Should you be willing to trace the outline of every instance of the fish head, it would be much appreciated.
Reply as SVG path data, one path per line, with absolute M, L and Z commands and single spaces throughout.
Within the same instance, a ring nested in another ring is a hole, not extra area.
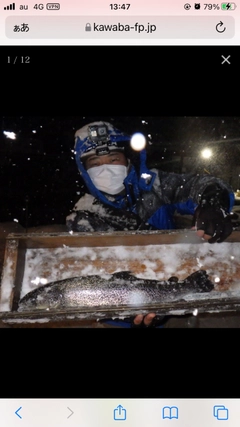
M 22 311 L 41 310 L 47 310 L 51 309 L 58 308 L 63 297 L 63 294 L 54 287 L 50 287 L 49 285 L 45 285 L 25 295 L 20 301 L 18 307 L 18 311 Z

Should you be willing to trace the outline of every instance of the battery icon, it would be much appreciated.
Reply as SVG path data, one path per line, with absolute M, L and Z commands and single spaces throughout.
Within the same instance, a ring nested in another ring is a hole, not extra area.
M 236 8 L 236 4 L 234 3 L 221 3 L 221 9 L 224 10 L 235 10 Z

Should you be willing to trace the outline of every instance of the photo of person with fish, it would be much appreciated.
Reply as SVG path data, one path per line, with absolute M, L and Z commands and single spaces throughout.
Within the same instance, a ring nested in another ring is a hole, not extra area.
M 230 213 L 234 204 L 234 194 L 231 186 L 222 180 L 209 174 L 177 173 L 163 171 L 159 169 L 147 169 L 147 150 L 145 146 L 134 148 L 133 137 L 114 127 L 111 123 L 103 121 L 97 121 L 87 124 L 75 132 L 75 158 L 79 172 L 86 185 L 88 191 L 82 195 L 66 219 L 67 231 L 80 232 L 94 232 L 137 230 L 168 230 L 176 228 L 174 217 L 175 213 L 192 216 L 192 229 L 196 230 L 197 235 L 212 244 L 222 243 L 233 231 Z M 118 325 L 128 327 L 149 327 L 161 324 L 161 320 L 157 321 L 154 313 L 150 313 L 145 316 L 139 315 L 132 319 L 128 319 Z

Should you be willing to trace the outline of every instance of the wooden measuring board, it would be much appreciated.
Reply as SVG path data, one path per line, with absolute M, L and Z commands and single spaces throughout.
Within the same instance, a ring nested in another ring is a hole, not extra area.
M 9 234 L 6 240 L 6 244 L 0 292 L 0 321 L 8 324 L 27 323 L 35 323 L 48 324 L 55 321 L 59 325 L 63 322 L 83 322 L 107 318 L 124 317 L 151 312 L 156 312 L 160 315 L 181 315 L 190 313 L 194 311 L 205 312 L 235 311 L 240 309 L 240 231 L 234 231 L 225 242 L 218 244 L 209 244 L 198 237 L 193 230 L 172 230 L 170 231 L 144 231 L 104 233 L 51 233 Z M 165 302 L 155 305 L 116 307 L 78 307 L 73 309 L 44 311 L 22 312 L 17 312 L 19 300 L 27 293 L 39 286 L 55 281 L 78 276 L 112 274 L 117 271 L 131 271 L 134 276 L 148 279 L 167 280 L 172 276 L 177 276 L 180 281 L 199 269 L 206 270 L 210 279 L 215 285 L 215 290 L 208 294 L 195 294 L 183 300 Z

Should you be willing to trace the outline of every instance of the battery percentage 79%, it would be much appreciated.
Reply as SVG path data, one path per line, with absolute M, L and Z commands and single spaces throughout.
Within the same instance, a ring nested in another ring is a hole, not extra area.
M 220 10 L 220 5 L 218 4 L 204 4 L 204 10 Z

